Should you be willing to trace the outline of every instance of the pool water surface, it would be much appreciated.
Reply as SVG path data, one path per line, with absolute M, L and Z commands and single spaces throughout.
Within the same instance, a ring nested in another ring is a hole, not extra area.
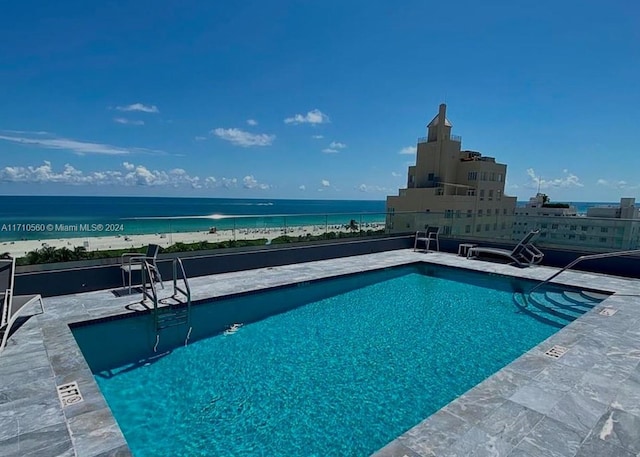
M 514 305 L 511 282 L 498 277 L 460 272 L 456 280 L 425 275 L 408 268 L 407 273 L 311 303 L 240 327 L 234 334 L 215 334 L 140 364 L 128 364 L 95 373 L 97 381 L 135 456 L 330 456 L 368 456 L 558 330 L 523 313 Z M 277 293 L 268 296 L 268 301 L 279 299 Z

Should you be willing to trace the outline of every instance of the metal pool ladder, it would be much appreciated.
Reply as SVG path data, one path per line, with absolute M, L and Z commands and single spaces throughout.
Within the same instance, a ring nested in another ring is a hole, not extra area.
M 188 329 L 185 340 L 185 346 L 187 345 L 192 331 L 191 320 L 191 294 L 189 284 L 181 258 L 174 258 L 173 263 L 173 294 L 166 299 L 159 300 L 152 274 L 152 267 L 145 261 L 143 265 L 142 274 L 142 286 L 143 302 L 147 299 L 151 300 L 153 304 L 152 314 L 156 339 L 154 347 L 154 352 L 156 352 L 160 339 L 160 332 L 164 329 L 177 326 L 186 326 Z M 182 280 L 182 287 L 177 281 Z M 159 303 L 166 306 L 159 307 Z

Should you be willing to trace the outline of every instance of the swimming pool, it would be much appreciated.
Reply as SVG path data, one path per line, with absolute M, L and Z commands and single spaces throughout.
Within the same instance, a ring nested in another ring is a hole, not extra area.
M 514 304 L 513 293 L 525 285 L 515 279 L 428 266 L 399 268 L 234 297 L 194 307 L 194 342 L 186 347 L 177 347 L 166 355 L 152 357 L 148 315 L 73 328 L 74 334 L 135 456 L 164 455 L 368 455 L 558 330 L 556 326 L 527 314 Z M 225 336 L 221 331 L 233 322 L 246 323 L 235 334 Z M 169 334 L 164 344 L 171 344 Z

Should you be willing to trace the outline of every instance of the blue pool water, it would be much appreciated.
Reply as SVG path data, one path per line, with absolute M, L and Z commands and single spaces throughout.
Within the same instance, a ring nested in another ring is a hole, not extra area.
M 558 330 L 519 311 L 513 302 L 511 280 L 461 272 L 454 274 L 457 280 L 420 274 L 416 269 L 406 269 L 401 276 L 396 271 L 391 278 L 320 300 L 243 326 L 233 335 L 216 334 L 144 363 L 109 368 L 96 374 L 97 381 L 135 456 L 368 456 Z M 331 289 L 331 281 L 320 285 L 326 291 Z M 269 300 L 277 300 L 278 291 Z

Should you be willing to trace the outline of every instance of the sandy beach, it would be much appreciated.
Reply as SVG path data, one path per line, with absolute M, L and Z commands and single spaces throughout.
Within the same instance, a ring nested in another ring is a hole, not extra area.
M 157 244 L 164 248 L 179 242 L 186 243 L 192 243 L 201 241 L 218 242 L 233 240 L 251 240 L 264 238 L 270 240 L 286 234 L 284 228 L 271 228 L 269 229 L 250 229 L 220 230 L 213 233 L 206 231 L 174 233 L 166 233 L 88 237 L 67 238 L 38 240 L 7 241 L 0 243 L 0 254 L 8 253 L 13 257 L 21 257 L 32 251 L 47 246 L 58 248 L 66 247 L 72 250 L 76 247 L 85 247 L 87 251 L 94 251 L 118 249 L 137 248 L 153 244 Z M 327 226 L 306 226 L 288 227 L 286 231 L 288 236 L 305 236 L 309 234 L 315 236 L 323 234 L 326 230 L 336 232 L 348 232 L 349 230 L 340 225 Z M 379 230 L 385 227 L 384 223 L 364 224 L 363 230 Z

